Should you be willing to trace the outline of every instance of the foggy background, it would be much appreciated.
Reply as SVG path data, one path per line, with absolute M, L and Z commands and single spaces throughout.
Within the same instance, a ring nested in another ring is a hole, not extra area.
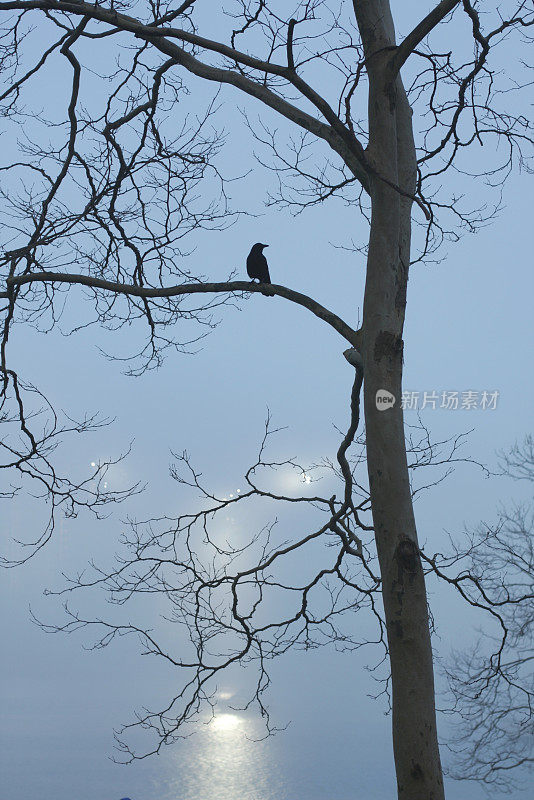
M 343 655 L 328 649 L 292 653 L 271 663 L 272 686 L 268 699 L 273 721 L 288 728 L 263 742 L 253 741 L 265 733 L 257 716 L 231 710 L 244 697 L 251 678 L 240 669 L 218 684 L 220 698 L 215 723 L 150 759 L 127 766 L 113 764 L 113 728 L 132 720 L 135 709 L 165 703 L 179 684 L 179 676 L 153 658 L 141 656 L 133 638 L 123 638 L 102 651 L 89 652 L 91 633 L 48 635 L 31 622 L 29 609 L 44 621 L 62 622 L 61 598 L 43 596 L 43 589 L 63 587 L 62 575 L 82 571 L 90 558 L 107 565 L 116 551 L 125 515 L 148 516 L 195 509 L 194 503 L 168 475 L 171 452 L 188 451 L 215 491 L 222 494 L 242 488 L 244 470 L 255 458 L 268 408 L 276 425 L 289 427 L 277 436 L 274 452 L 310 463 L 335 454 L 340 439 L 335 427 L 347 428 L 353 371 L 341 354 L 347 343 L 310 313 L 283 300 L 256 295 L 220 311 L 221 324 L 190 356 L 170 354 L 161 369 L 133 379 L 121 374 L 120 365 L 102 357 L 97 348 L 125 353 L 135 332 L 109 334 L 93 329 L 65 338 L 57 330 L 41 336 L 21 326 L 10 339 L 10 360 L 59 408 L 74 416 L 97 412 L 116 419 L 111 428 L 67 442 L 61 462 L 78 475 L 89 469 L 90 463 L 124 452 L 133 440 L 132 454 L 109 475 L 114 488 L 149 481 L 145 492 L 98 524 L 88 515 L 62 520 L 54 538 L 28 565 L 2 572 L 2 688 L 1 781 L 5 800 L 94 800 L 231 800 L 384 800 L 395 795 L 390 725 L 384 698 L 372 699 L 381 689 L 367 668 L 378 658 L 373 650 Z M 442 251 L 442 263 L 414 266 L 409 287 L 405 342 L 405 390 L 499 391 L 496 410 L 423 410 L 420 415 L 436 439 L 471 430 L 464 454 L 495 467 L 497 450 L 506 449 L 530 431 L 534 387 L 530 337 L 533 293 L 531 216 L 528 177 L 515 174 L 507 183 L 503 210 L 491 225 Z M 242 217 L 226 231 L 198 234 L 189 260 L 190 268 L 222 281 L 233 267 L 246 279 L 245 259 L 254 241 L 265 242 L 272 281 L 308 294 L 355 326 L 360 322 L 365 263 L 362 255 L 341 248 L 363 239 L 366 231 L 356 211 L 336 199 L 296 217 L 262 205 L 274 177 L 251 158 L 252 174 L 232 186 L 233 206 L 252 210 L 258 217 Z M 503 478 L 486 478 L 475 466 L 460 466 L 446 482 L 422 495 L 415 506 L 420 540 L 445 548 L 446 535 L 495 519 L 499 503 L 528 498 L 528 488 Z M 451 592 L 429 579 L 429 594 L 436 621 L 437 681 L 441 688 L 440 660 L 472 640 L 480 623 Z M 230 89 L 222 94 L 222 120 L 230 136 L 221 161 L 230 175 L 243 170 L 244 155 L 258 148 L 235 108 Z M 10 537 L 30 539 L 42 519 L 38 501 L 2 503 L 0 522 L 3 546 Z M 488 794 L 474 784 L 447 781 L 447 800 L 478 800 Z M 89 608 L 95 617 L 116 613 L 98 591 L 90 597 L 72 598 L 73 607 Z M 70 317 L 88 313 L 83 291 L 75 287 L 69 294 Z M 472 183 L 472 206 L 484 200 L 486 187 Z M 353 620 L 363 630 L 372 629 L 364 613 Z M 450 734 L 447 717 L 440 717 L 441 740 Z M 526 788 L 509 795 L 514 800 L 530 796 Z M 417 423 L 417 413 L 407 410 L 406 423 Z M 306 512 L 293 523 L 306 530 Z M 251 522 L 258 527 L 267 521 L 261 514 Z M 8 543 L 7 555 L 18 552 Z

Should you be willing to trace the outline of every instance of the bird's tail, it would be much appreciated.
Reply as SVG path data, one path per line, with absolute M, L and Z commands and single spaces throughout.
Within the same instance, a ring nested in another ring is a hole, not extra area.
M 270 284 L 262 284 L 262 287 L 261 292 L 266 296 L 271 297 L 275 296 L 275 292 L 266 288 L 263 288 L 264 286 L 268 286 Z

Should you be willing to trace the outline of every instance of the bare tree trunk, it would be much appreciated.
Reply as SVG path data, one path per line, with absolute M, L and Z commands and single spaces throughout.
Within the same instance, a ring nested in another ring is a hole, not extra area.
M 425 585 L 418 545 L 408 474 L 401 397 L 403 354 L 402 336 L 405 311 L 410 246 L 411 202 L 381 178 L 413 195 L 416 177 L 415 154 L 411 123 L 411 113 L 400 78 L 393 79 L 387 67 L 395 39 L 388 0 L 360 0 L 355 6 L 368 64 L 370 137 L 367 157 L 377 174 L 371 186 L 372 215 L 363 316 L 365 379 L 364 397 L 368 467 L 375 534 L 383 584 L 383 599 L 390 656 L 393 739 L 399 798 L 403 800 L 440 800 L 444 795 L 436 727 L 433 666 Z M 394 408 L 377 410 L 376 391 L 384 388 L 396 397 Z

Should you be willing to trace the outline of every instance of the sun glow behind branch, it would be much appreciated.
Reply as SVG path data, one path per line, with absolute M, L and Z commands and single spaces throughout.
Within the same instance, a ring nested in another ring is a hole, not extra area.
M 224 734 L 233 732 L 242 727 L 243 721 L 239 716 L 231 713 L 220 713 L 215 715 L 212 721 L 209 723 L 214 732 Z

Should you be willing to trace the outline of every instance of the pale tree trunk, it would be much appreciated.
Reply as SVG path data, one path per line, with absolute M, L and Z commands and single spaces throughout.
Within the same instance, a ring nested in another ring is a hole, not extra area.
M 393 740 L 399 799 L 404 800 L 440 800 L 444 795 L 436 726 L 433 669 L 426 591 L 418 546 L 408 473 L 402 410 L 400 405 L 403 357 L 403 333 L 410 247 L 411 201 L 383 181 L 381 176 L 410 194 L 414 192 L 416 173 L 410 109 L 400 78 L 392 82 L 387 66 L 394 41 L 394 28 L 387 0 L 355 0 L 355 9 L 365 51 L 369 81 L 369 117 L 370 133 L 368 159 L 380 177 L 373 178 L 371 185 L 372 216 L 363 315 L 363 328 L 365 376 L 364 397 L 367 444 L 367 457 L 374 527 L 383 584 L 383 599 L 390 656 Z M 385 389 L 396 397 L 394 408 L 377 410 L 375 398 L 378 389 Z

